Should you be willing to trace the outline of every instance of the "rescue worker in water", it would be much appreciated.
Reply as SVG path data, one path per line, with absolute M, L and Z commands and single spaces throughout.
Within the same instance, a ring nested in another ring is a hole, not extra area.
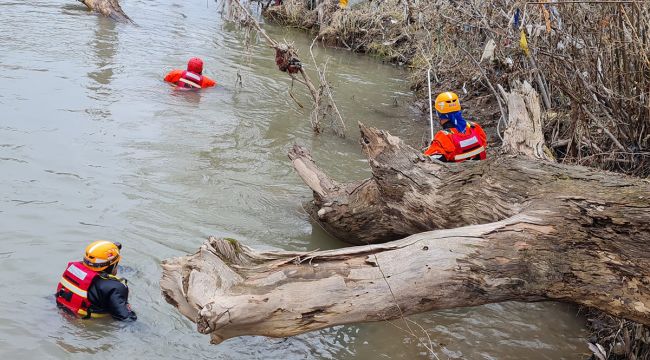
M 174 69 L 167 74 L 164 79 L 165 81 L 176 85 L 178 89 L 186 90 L 199 89 L 211 87 L 216 85 L 216 82 L 212 79 L 206 76 L 202 75 L 203 67 L 203 61 L 199 58 L 195 57 L 188 60 L 187 70 Z
M 131 310 L 128 300 L 128 289 L 126 280 L 116 276 L 118 264 L 121 258 L 120 254 L 121 244 L 100 240 L 92 243 L 86 247 L 83 261 L 69 262 L 57 287 L 56 298 L 57 306 L 71 313 L 83 318 L 94 318 L 105 317 L 109 315 L 118 320 L 128 320 L 132 321 L 137 319 L 135 312 Z
M 429 147 L 424 151 L 424 155 L 430 156 L 431 158 L 446 162 L 461 162 L 467 160 L 482 160 L 486 159 L 487 138 L 485 133 L 481 127 L 476 123 L 463 119 L 460 103 L 457 94 L 450 92 L 445 92 L 438 95 L 435 100 L 435 108 L 443 130 L 437 132 Z

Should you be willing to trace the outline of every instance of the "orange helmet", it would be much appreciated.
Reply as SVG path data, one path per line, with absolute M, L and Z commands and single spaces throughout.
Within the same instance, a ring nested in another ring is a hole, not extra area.
M 121 244 L 108 241 L 100 240 L 92 243 L 86 247 L 83 262 L 85 266 L 94 271 L 101 271 L 119 262 L 121 258 L 120 255 Z
M 460 111 L 461 109 L 459 100 L 458 95 L 452 92 L 445 92 L 438 95 L 435 100 L 435 107 L 436 111 L 440 114 L 445 114 L 453 112 Z

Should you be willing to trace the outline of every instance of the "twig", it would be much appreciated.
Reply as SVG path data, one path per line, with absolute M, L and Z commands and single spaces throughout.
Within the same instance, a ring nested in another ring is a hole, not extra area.
M 235 4 L 244 15 L 249 20 L 246 24 L 253 26 L 257 31 L 265 39 L 269 46 L 277 51 L 285 52 L 289 56 L 295 55 L 294 50 L 286 43 L 282 44 L 271 38 L 264 30 L 259 23 L 238 0 L 231 0 L 230 4 Z M 300 67 L 299 71 L 304 81 L 299 81 L 307 87 L 314 101 L 314 109 L 318 108 L 320 100 L 317 90 L 302 67 Z M 310 119 L 312 128 L 316 133 L 320 132 L 320 122 L 317 113 L 314 119 L 314 116 Z M 298 80 L 290 73 L 288 74 L 293 78 L 291 79 Z M 295 100 L 293 96 L 290 91 L 290 96 Z
M 602 130 L 612 141 L 619 149 L 623 151 L 627 151 L 627 150 L 613 134 L 608 130 L 594 114 L 589 111 L 585 105 L 581 105 L 582 110 L 593 120 L 595 125 L 602 129 Z
M 372 254 L 375 260 L 375 263 L 382 276 L 383 279 L 386 284 L 396 306 L 400 314 L 401 319 L 403 320 L 408 330 L 408 333 L 415 337 L 420 343 L 422 343 L 419 338 L 411 328 L 408 321 L 405 316 L 400 306 L 384 272 L 379 263 L 377 256 L 374 251 Z M 437 356 L 432 347 L 430 349 L 426 344 L 422 344 L 435 358 L 439 360 L 438 356 Z M 427 336 L 431 346 L 431 340 L 427 333 Z M 425 333 L 426 335 L 426 330 L 418 325 Z M 372 249 L 372 243 L 367 245 Z
M 258 32 L 262 35 L 272 48 L 276 48 L 279 43 L 266 34 L 265 30 L 260 26 L 258 22 L 238 0 L 231 0 L 231 4 L 236 4 L 240 10 L 244 13 L 249 20 L 251 20 L 250 24 L 255 27 Z
M 537 82 L 543 102 L 547 111 L 551 109 L 551 101 L 544 82 L 542 78 L 541 71 L 537 65 L 537 63 L 531 53 L 528 57 L 531 64 L 535 70 L 535 78 Z
M 507 118 L 506 113 L 503 108 L 500 100 L 499 95 L 485 72 L 478 61 L 464 48 L 459 46 L 458 48 L 466 54 L 474 63 L 477 67 L 486 81 L 494 96 L 497 101 L 501 115 L 501 117 L 499 120 L 499 125 L 503 120 L 507 125 Z M 497 134 L 502 142 L 504 140 L 497 130 Z
M 293 80 L 291 86 L 288 91 L 289 93 L 289 95 L 300 108 L 304 108 L 304 107 L 296 98 L 293 94 L 292 92 L 293 86 Z M 294 78 L 294 80 L 299 81 L 299 80 Z
M 324 66 L 322 72 L 318 65 L 313 52 L 313 48 L 316 42 L 318 37 L 314 37 L 309 49 L 311 57 L 315 67 L 319 75 L 321 91 L 322 92 L 326 93 L 333 108 L 339 120 L 342 130 L 338 135 L 345 136 L 346 127 L 345 123 L 333 97 L 329 84 L 326 79 L 325 75 L 327 64 L 327 60 Z

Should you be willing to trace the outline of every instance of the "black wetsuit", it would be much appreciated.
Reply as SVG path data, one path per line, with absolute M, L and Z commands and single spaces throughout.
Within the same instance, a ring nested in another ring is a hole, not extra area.
M 91 313 L 107 313 L 117 320 L 124 321 L 133 321 L 137 319 L 136 313 L 129 309 L 128 296 L 129 291 L 126 283 L 126 279 L 121 279 L 106 273 L 100 273 L 94 280 L 88 290 L 88 299 L 92 304 L 89 309 Z

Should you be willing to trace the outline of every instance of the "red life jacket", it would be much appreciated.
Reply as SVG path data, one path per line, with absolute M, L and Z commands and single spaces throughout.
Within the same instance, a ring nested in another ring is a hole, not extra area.
M 453 156 L 447 161 L 460 162 L 470 159 L 475 159 L 486 160 L 486 141 L 479 136 L 473 122 L 467 122 L 467 127 L 464 133 L 460 133 L 457 129 L 453 128 L 445 131 L 453 143 L 456 151 L 451 155 Z
M 88 310 L 91 304 L 87 297 L 87 292 L 98 273 L 89 269 L 80 262 L 70 262 L 63 274 L 60 282 L 57 287 L 56 298 L 57 305 L 66 309 L 76 315 L 87 318 L 92 316 Z
M 203 76 L 186 70 L 183 71 L 179 80 L 176 84 L 179 88 L 188 89 L 201 89 L 202 87 L 201 85 L 203 80 Z

